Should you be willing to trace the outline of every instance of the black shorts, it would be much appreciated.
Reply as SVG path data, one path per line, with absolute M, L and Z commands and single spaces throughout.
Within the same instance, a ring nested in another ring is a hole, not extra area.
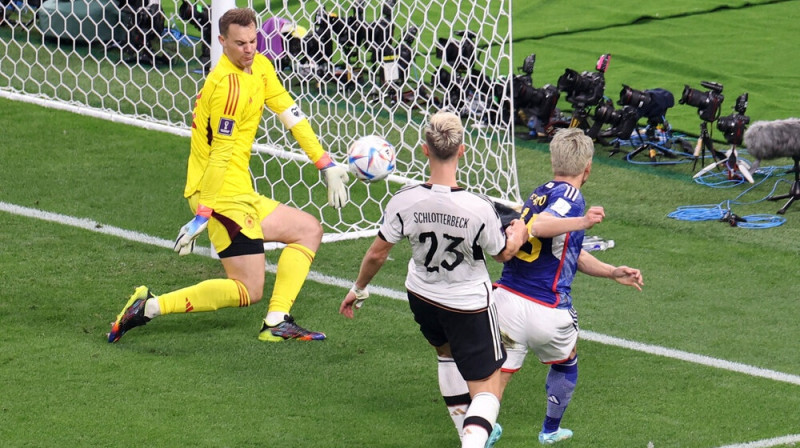
M 218 253 L 219 258 L 224 258 L 242 255 L 264 253 L 264 241 L 261 239 L 252 239 L 248 237 L 241 232 L 237 232 L 235 236 L 231 240 L 231 244 L 224 250 Z
M 478 311 L 460 311 L 444 307 L 408 291 L 409 304 L 422 333 L 432 346 L 436 347 L 449 343 L 452 355 L 461 374 L 467 382 L 485 379 L 501 367 L 506 359 L 506 353 L 501 341 L 496 310 L 493 303 L 486 309 Z

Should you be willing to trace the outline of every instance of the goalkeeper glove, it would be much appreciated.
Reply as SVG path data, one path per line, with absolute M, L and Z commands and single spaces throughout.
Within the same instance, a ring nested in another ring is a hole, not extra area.
M 346 168 L 333 162 L 330 165 L 321 169 L 324 180 L 327 187 L 328 199 L 328 205 L 335 208 L 341 208 L 348 202 L 348 192 L 345 184 L 349 181 L 349 174 Z
M 179 233 L 174 245 L 174 251 L 182 256 L 191 253 L 194 247 L 196 237 L 206 229 L 210 217 L 213 211 L 211 208 L 202 205 L 198 205 L 197 213 L 195 217 L 180 229 Z
M 363 305 L 365 301 L 369 296 L 369 293 L 366 287 L 362 289 L 358 288 L 354 283 L 350 291 L 354 293 L 356 299 L 354 303 L 354 309 L 360 309 Z

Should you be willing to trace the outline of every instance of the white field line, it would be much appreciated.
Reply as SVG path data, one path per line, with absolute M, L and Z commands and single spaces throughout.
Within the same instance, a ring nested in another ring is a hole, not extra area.
M 718 448 L 764 448 L 800 443 L 800 434 L 786 436 L 760 440 L 741 444 L 727 445 Z
M 754 376 L 792 384 L 800 385 L 800 376 L 775 371 L 724 360 L 663 347 L 636 342 L 597 333 L 581 329 L 580 334 L 582 339 L 665 357 L 676 359 L 693 363 Z
M 775 371 L 653 345 L 640 343 L 581 329 L 581 338 L 586 340 L 694 363 L 768 379 L 800 385 L 800 376 Z M 172 249 L 174 242 L 145 234 L 99 223 L 93 220 L 69 216 L 16 205 L 0 201 L 0 210 L 13 214 L 75 227 L 94 232 L 119 237 L 126 240 Z M 798 434 L 733 445 L 728 445 L 718 448 L 765 448 L 794 443 L 800 443 L 800 434 Z M 323 284 L 336 286 L 346 289 L 352 285 L 352 281 L 311 271 L 307 279 Z M 370 286 L 371 294 L 399 300 L 406 300 L 406 293 L 380 286 Z M 195 247 L 195 254 L 210 257 L 214 257 L 214 253 L 209 247 Z M 276 266 L 267 262 L 265 268 L 267 272 L 276 273 Z
M 586 330 L 581 330 L 581 338 L 586 340 L 698 364 L 797 385 L 800 385 L 800 376 L 775 371 L 710 357 L 653 345 L 646 344 L 601 334 Z M 141 233 L 99 223 L 93 220 L 64 215 L 16 205 L 0 201 L 0 210 L 13 214 L 71 226 L 103 234 L 115 236 L 131 241 L 172 249 L 174 242 Z M 352 286 L 352 280 L 335 277 L 311 271 L 308 278 L 318 283 L 336 286 L 347 289 Z M 406 292 L 372 285 L 370 289 L 371 294 L 399 300 L 406 300 Z M 210 248 L 197 246 L 194 254 L 213 257 L 213 252 Z M 275 273 L 277 266 L 267 263 L 265 267 L 267 272 Z

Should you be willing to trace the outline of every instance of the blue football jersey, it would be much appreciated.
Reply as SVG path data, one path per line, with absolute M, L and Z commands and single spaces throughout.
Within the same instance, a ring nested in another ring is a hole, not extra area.
M 542 238 L 530 237 L 514 258 L 505 263 L 501 277 L 495 285 L 548 307 L 567 308 L 572 307 L 571 284 L 577 270 L 577 263 L 582 247 L 584 230 L 559 235 L 553 238 Z M 550 181 L 534 190 L 523 206 L 522 219 L 529 225 L 540 213 L 545 212 L 557 217 L 579 217 L 585 214 L 585 202 L 579 189 L 566 182 Z

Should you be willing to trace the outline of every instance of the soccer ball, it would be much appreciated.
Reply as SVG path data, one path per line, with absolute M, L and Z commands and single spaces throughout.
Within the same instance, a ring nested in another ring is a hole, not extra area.
M 394 169 L 396 165 L 396 156 L 394 146 L 381 137 L 374 135 L 369 135 L 358 139 L 353 142 L 348 149 L 348 160 L 349 170 L 359 179 L 366 182 L 371 182 L 381 180 L 387 177 Z

